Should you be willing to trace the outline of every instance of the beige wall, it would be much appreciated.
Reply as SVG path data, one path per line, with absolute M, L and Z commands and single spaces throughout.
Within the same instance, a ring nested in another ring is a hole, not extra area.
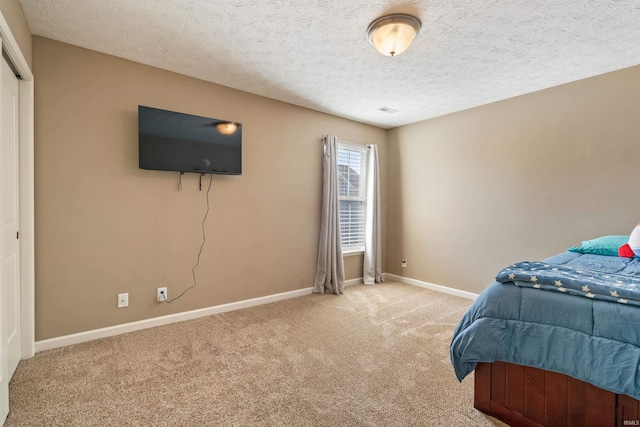
M 344 140 L 362 144 L 373 143 L 379 145 L 383 186 L 386 182 L 386 131 L 381 129 L 305 109 L 35 36 L 33 46 L 35 83 L 36 263 L 36 340 L 40 340 L 68 334 L 312 286 L 315 274 L 321 196 L 322 134 L 331 133 Z M 211 209 L 206 225 L 207 240 L 197 272 L 198 286 L 170 305 L 155 302 L 156 287 L 167 286 L 171 298 L 191 284 L 191 271 L 200 243 L 200 225 L 205 211 L 205 192 L 198 191 L 198 175 L 185 174 L 182 191 L 177 191 L 178 173 L 142 170 L 138 168 L 137 108 L 138 104 L 243 123 L 243 176 L 214 176 L 210 196 Z M 361 256 L 346 257 L 348 279 L 362 276 Z M 129 292 L 129 308 L 116 309 L 117 293 Z
M 607 234 L 629 234 L 640 219 L 640 202 L 636 172 L 640 163 L 640 66 L 395 129 L 389 132 L 388 161 L 387 272 L 477 293 L 483 290 L 503 266 L 516 261 L 540 259 L 560 252 L 580 241 Z M 400 258 L 408 258 L 407 268 L 400 268 Z
M 32 67 L 32 48 L 31 33 L 20 3 L 16 0 L 0 0 L 0 11 L 10 27 L 11 31 L 17 42 L 29 66 Z
M 36 330 L 37 340 L 311 286 L 315 270 L 321 187 L 321 134 L 332 133 L 357 144 L 376 143 L 380 149 L 386 272 L 474 292 L 482 291 L 500 268 L 513 261 L 545 258 L 582 240 L 606 234 L 628 234 L 638 220 L 640 205 L 632 172 L 640 160 L 636 141 L 640 132 L 640 66 L 387 131 L 38 37 L 33 38 L 33 51 L 36 86 Z M 163 284 L 173 297 L 191 283 L 191 270 L 200 241 L 200 225 L 205 205 L 205 194 L 197 190 L 198 176 L 186 174 L 183 191 L 177 192 L 177 173 L 139 170 L 137 166 L 137 104 L 243 122 L 244 142 L 244 175 L 239 177 L 214 176 L 205 248 L 198 271 L 199 286 L 171 305 L 154 303 L 155 288 Z M 345 257 L 347 278 L 361 277 L 362 256 Z M 130 307 L 116 309 L 116 293 L 129 292 Z M 400 258 L 408 258 L 408 268 L 400 268 Z

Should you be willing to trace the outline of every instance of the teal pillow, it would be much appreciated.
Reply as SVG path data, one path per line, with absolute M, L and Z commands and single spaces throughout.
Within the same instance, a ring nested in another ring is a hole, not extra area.
M 574 246 L 574 247 L 568 249 L 569 251 L 587 254 L 593 254 L 611 256 L 618 256 L 618 248 L 628 242 L 630 236 L 616 235 L 612 235 L 610 236 L 605 236 L 591 240 L 583 241 L 579 247 Z

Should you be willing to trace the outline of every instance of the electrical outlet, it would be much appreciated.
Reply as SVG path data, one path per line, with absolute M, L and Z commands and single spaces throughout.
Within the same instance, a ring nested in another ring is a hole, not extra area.
M 158 288 L 157 289 L 157 302 L 164 302 L 168 300 L 168 296 L 167 287 L 160 287 Z
M 402 268 L 406 268 L 407 264 L 407 260 L 406 259 L 402 259 L 401 262 L 401 266 Z
M 128 307 L 128 293 L 122 293 L 118 294 L 118 308 L 121 308 Z

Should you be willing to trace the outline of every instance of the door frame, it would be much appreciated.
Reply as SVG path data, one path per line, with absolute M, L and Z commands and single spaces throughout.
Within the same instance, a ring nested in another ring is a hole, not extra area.
M 3 14 L 0 11 L 0 34 L 1 44 L 8 56 L 10 61 L 20 75 L 19 84 L 19 171 L 20 247 L 20 303 L 21 359 L 31 358 L 35 353 L 35 303 L 34 208 L 34 76 Z

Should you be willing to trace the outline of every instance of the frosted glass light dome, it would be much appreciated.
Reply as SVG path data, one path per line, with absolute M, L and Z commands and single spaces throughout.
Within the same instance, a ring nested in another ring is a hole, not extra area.
M 378 52 L 387 56 L 395 56 L 400 54 L 408 48 L 419 31 L 421 27 L 421 23 L 419 19 L 409 14 L 389 14 L 372 21 L 367 30 L 367 35 L 368 39 Z

